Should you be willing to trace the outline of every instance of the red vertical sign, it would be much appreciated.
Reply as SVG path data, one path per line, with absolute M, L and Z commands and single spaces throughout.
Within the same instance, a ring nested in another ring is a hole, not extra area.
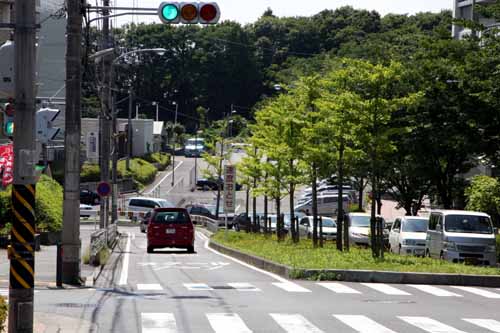
M 0 171 L 2 174 L 2 186 L 5 187 L 13 183 L 13 164 L 14 160 L 13 149 L 13 144 L 9 144 L 0 146 Z

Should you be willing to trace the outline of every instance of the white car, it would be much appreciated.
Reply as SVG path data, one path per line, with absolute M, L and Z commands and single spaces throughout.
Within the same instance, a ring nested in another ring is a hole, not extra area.
M 156 208 L 173 208 L 176 206 L 169 201 L 165 199 L 156 198 L 150 197 L 133 197 L 128 199 L 126 207 L 127 207 L 128 212 L 136 212 L 132 216 L 133 222 L 138 220 L 137 214 L 142 219 L 146 213 Z
M 97 209 L 95 209 L 92 206 L 84 204 L 80 204 L 80 208 L 79 206 L 80 212 L 80 217 L 87 218 L 94 216 L 97 216 Z
M 425 217 L 411 216 L 403 216 L 395 219 L 390 231 L 389 238 L 390 251 L 402 255 L 413 255 L 424 256 L 425 254 L 426 237 L 427 233 L 429 219 Z
M 331 218 L 327 217 L 321 217 L 322 223 L 322 231 L 323 239 L 332 240 L 336 239 L 337 231 L 337 225 L 335 220 Z M 299 222 L 299 233 L 300 237 L 312 238 L 313 232 L 313 216 L 306 216 L 301 218 Z M 319 222 L 318 220 L 317 234 L 319 235 L 320 230 L 319 229 Z
M 350 244 L 355 245 L 359 245 L 368 246 L 370 243 L 369 237 L 370 231 L 371 215 L 367 213 L 348 213 L 347 216 L 347 220 L 349 224 L 349 240 Z M 385 223 L 384 219 L 378 215 L 377 218 L 382 219 L 382 223 L 386 224 Z

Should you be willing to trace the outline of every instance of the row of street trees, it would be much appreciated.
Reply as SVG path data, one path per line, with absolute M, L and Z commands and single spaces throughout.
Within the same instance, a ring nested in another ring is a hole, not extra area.
M 499 39 L 494 33 L 486 33 L 481 40 L 474 38 L 462 40 L 422 38 L 423 44 L 409 57 L 403 59 L 394 54 L 386 59 L 368 59 L 360 60 L 324 56 L 313 59 L 309 64 L 302 63 L 287 72 L 290 77 L 286 91 L 262 103 L 257 109 L 249 140 L 252 152 L 243 162 L 242 171 L 245 177 L 253 179 L 249 184 L 253 196 L 264 194 L 276 200 L 277 214 L 281 213 L 279 204 L 282 197 L 289 194 L 292 220 L 294 216 L 294 194 L 299 184 L 311 184 L 313 192 L 313 245 L 318 246 L 317 225 L 316 180 L 335 174 L 340 190 L 346 178 L 357 177 L 364 186 L 364 179 L 369 178 L 373 194 L 371 231 L 373 255 L 377 257 L 383 256 L 381 228 L 376 219 L 376 199 L 386 192 L 391 193 L 408 215 L 415 215 L 421 207 L 423 198 L 431 195 L 443 209 L 459 206 L 465 183 L 461 175 L 469 171 L 478 155 L 487 160 L 498 161 L 498 128 L 500 117 L 498 110 L 498 76 L 500 72 Z M 338 228 L 337 248 L 341 250 L 349 246 L 342 238 L 343 221 L 342 200 L 339 200 L 337 220 Z

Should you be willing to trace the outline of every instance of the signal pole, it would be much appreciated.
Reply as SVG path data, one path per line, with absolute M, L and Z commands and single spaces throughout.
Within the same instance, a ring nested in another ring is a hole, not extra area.
M 13 223 L 11 233 L 11 245 L 8 250 L 10 262 L 9 301 L 9 332 L 33 332 L 35 264 L 34 242 L 35 224 L 35 191 L 36 187 L 35 166 L 35 133 L 36 63 L 36 27 L 35 0 L 16 0 L 15 5 L 16 12 L 15 39 L 15 91 L 14 138 L 14 179 L 12 191 L 12 199 Z
M 63 218 L 62 243 L 63 256 L 62 261 L 62 282 L 70 284 L 78 284 L 80 279 L 80 248 L 81 250 L 79 205 L 80 195 L 80 147 L 81 125 L 81 47 L 82 25 L 81 0 L 68 0 L 67 42 L 66 63 L 66 96 L 65 133 L 65 164 Z
M 101 92 L 102 96 L 102 108 L 100 118 L 100 161 L 101 181 L 109 182 L 110 158 L 110 138 L 111 123 L 110 118 L 111 112 L 110 108 L 111 86 L 111 56 L 103 56 L 103 88 Z M 109 9 L 103 9 L 103 49 L 107 49 L 111 47 L 110 39 L 109 18 Z M 108 224 L 108 198 L 101 198 L 101 205 L 100 209 L 101 213 L 100 218 L 100 228 L 106 228 Z M 103 7 L 109 7 L 109 0 L 103 0 Z

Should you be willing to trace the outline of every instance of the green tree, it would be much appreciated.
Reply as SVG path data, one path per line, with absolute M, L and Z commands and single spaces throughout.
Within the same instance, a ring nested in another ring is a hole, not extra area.
M 475 176 L 472 180 L 470 186 L 466 188 L 465 193 L 467 200 L 467 204 L 466 209 L 471 210 L 484 212 L 490 215 L 496 227 L 500 226 L 500 184 L 496 178 L 485 176 Z

